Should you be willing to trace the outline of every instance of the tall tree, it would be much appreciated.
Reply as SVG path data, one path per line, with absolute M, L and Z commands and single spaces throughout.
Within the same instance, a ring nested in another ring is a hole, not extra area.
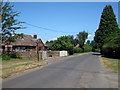
M 73 38 L 75 37 L 72 35 L 68 35 L 68 36 L 70 39 L 71 43 L 75 46 L 78 44 L 78 40 Z
M 58 38 L 56 38 L 58 39 L 54 41 L 52 45 L 52 48 L 55 50 L 65 50 L 69 51 L 70 54 L 74 53 L 73 52 L 73 46 L 75 45 L 72 44 L 69 36 L 62 36 Z
M 107 7 L 107 4 L 102 13 L 102 14 L 99 26 L 98 30 L 95 32 L 95 37 L 94 38 L 95 42 L 97 42 L 99 46 L 99 47 L 102 51 L 102 47 L 106 41 L 107 37 L 109 37 L 114 31 L 114 33 L 118 33 L 119 32 L 119 28 L 117 23 L 115 14 L 114 13 L 111 5 L 108 5 Z
M 86 38 L 87 40 L 88 34 L 88 33 L 84 31 L 83 32 L 79 32 L 79 34 L 77 34 L 77 36 L 78 42 L 80 47 L 83 48 Z
M 13 9 L 14 5 L 10 5 L 10 2 L 6 2 L 5 4 L 3 3 L 1 12 L 2 22 L 2 41 L 5 42 L 10 43 L 11 42 L 15 42 L 18 37 L 22 35 L 20 34 L 16 34 L 16 30 L 21 29 L 23 28 L 21 24 L 22 23 L 24 23 L 19 21 L 15 18 L 18 16 L 19 16 L 20 12 L 14 11 Z

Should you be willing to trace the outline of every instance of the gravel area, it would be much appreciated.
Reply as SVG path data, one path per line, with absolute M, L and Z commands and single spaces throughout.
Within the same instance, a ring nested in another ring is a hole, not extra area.
M 48 63 L 46 64 L 50 64 L 61 61 L 62 60 L 67 59 L 75 56 L 68 56 L 66 57 L 50 57 L 46 60 L 44 60 Z

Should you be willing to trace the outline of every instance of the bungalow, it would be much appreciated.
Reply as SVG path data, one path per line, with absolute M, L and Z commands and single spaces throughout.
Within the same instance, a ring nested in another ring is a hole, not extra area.
M 3 50 L 12 51 L 37 51 L 38 50 L 40 51 L 43 50 L 41 51 L 45 50 L 45 46 L 41 39 L 37 39 L 37 35 L 35 33 L 33 37 L 31 35 L 27 35 L 23 34 L 23 37 L 22 37 L 15 42 L 13 42 L 9 44 L 2 44 L 2 48 Z

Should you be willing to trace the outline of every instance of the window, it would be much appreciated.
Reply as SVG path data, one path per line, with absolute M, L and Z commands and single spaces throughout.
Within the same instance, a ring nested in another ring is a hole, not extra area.
M 41 47 L 39 47 L 39 52 L 41 49 Z

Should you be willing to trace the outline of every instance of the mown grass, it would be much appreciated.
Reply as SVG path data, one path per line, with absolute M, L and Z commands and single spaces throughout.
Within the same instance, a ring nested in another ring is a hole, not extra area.
M 89 53 L 91 52 L 84 52 L 80 53 L 75 53 L 72 55 L 80 55 Z
M 116 71 L 120 71 L 120 59 L 117 59 L 109 58 L 101 56 L 102 61 L 105 67 L 112 70 Z
M 36 69 L 42 67 L 42 66 L 48 64 L 44 61 L 38 61 L 34 62 L 30 62 L 29 64 L 29 62 L 22 64 L 13 65 L 8 67 L 5 67 L 1 69 L 2 71 L 2 76 L 1 74 L 2 79 L 10 78 L 11 77 L 22 74 L 23 73 L 30 71 L 34 69 Z
M 27 62 L 25 63 L 29 62 L 27 63 L 33 62 L 37 62 L 39 60 L 35 59 L 27 59 L 23 58 L 19 59 L 21 58 L 15 58 L 17 59 L 13 58 L 12 58 L 9 60 L 2 60 L 2 64 L 3 66 L 6 65 L 10 66 L 17 63 Z M 40 59 L 39 62 L 44 61 Z
M 5 70 L 17 67 L 25 65 L 33 64 L 31 63 L 25 63 L 25 64 L 13 65 L 13 66 L 0 69 L 1 70 Z
M 21 61 L 30 61 L 30 59 L 20 58 L 12 58 L 9 60 L 2 60 L 3 64 L 4 62 L 8 62 Z

